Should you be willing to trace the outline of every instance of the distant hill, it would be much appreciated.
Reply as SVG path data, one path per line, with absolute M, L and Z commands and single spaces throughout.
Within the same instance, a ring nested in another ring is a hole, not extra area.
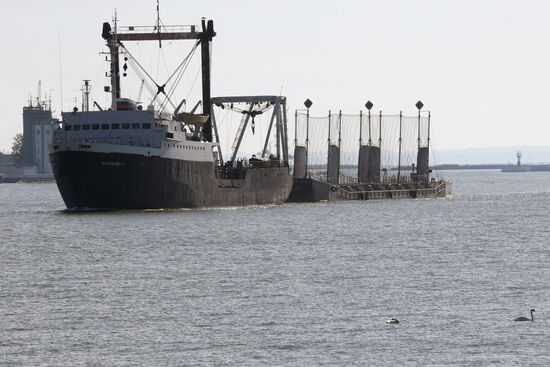
M 476 148 L 449 150 L 441 150 L 433 151 L 430 164 L 438 165 L 443 164 L 468 164 L 472 165 L 479 164 L 515 164 L 517 160 L 516 155 L 518 151 L 522 151 L 522 164 L 546 164 L 550 163 L 550 146 L 518 146 L 516 147 L 498 147 Z

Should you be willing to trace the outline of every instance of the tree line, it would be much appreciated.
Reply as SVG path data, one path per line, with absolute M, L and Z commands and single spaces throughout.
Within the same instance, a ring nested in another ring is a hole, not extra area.
M 19 133 L 15 135 L 11 148 L 11 154 L 13 157 L 13 161 L 17 164 L 21 164 L 22 162 L 22 157 L 23 143 L 24 139 L 22 133 Z M 0 152 L 0 162 L 2 162 L 3 157 L 4 153 Z

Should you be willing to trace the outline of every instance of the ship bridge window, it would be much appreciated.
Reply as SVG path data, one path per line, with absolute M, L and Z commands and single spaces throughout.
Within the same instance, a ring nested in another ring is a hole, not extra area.
M 142 126 L 143 129 L 149 129 L 151 128 L 151 124 L 149 123 L 143 123 Z
M 66 125 L 65 128 L 66 131 L 71 131 L 72 129 L 72 125 Z
M 92 130 L 99 130 L 100 126 L 99 124 L 92 124 L 91 126 Z
M 121 125 L 122 129 L 128 129 L 130 128 L 130 124 L 128 123 L 124 123 Z
M 132 123 L 131 128 L 134 129 L 138 129 L 140 128 L 140 124 L 138 123 Z
M 84 124 L 86 125 L 82 125 L 82 129 L 85 130 L 90 130 L 90 125 L 88 124 Z
M 110 125 L 108 124 L 101 124 L 101 129 L 104 130 L 105 130 L 109 129 Z
M 81 125 L 74 125 L 73 130 L 76 131 L 82 130 L 81 129 Z
M 120 128 L 120 124 L 111 124 L 111 129 L 118 129 Z

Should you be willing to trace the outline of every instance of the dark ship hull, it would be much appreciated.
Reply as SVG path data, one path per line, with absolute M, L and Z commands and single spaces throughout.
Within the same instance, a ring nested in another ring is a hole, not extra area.
M 103 153 L 76 151 L 58 151 L 50 154 L 50 159 L 58 188 L 68 209 L 73 210 L 189 208 L 239 206 L 283 203 L 288 199 L 292 184 L 292 179 L 287 166 L 259 167 L 249 167 L 244 178 L 236 180 L 218 178 L 214 163 L 163 158 L 157 156 L 145 157 L 137 154 Z

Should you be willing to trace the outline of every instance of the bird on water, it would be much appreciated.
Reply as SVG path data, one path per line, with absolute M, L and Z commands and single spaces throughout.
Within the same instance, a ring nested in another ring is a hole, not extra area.
M 387 319 L 385 322 L 389 324 L 399 324 L 399 320 L 395 318 L 389 318 L 391 319 Z
M 534 315 L 535 309 L 530 309 L 530 312 L 531 318 L 525 317 L 523 316 L 515 318 L 514 321 L 534 321 Z

